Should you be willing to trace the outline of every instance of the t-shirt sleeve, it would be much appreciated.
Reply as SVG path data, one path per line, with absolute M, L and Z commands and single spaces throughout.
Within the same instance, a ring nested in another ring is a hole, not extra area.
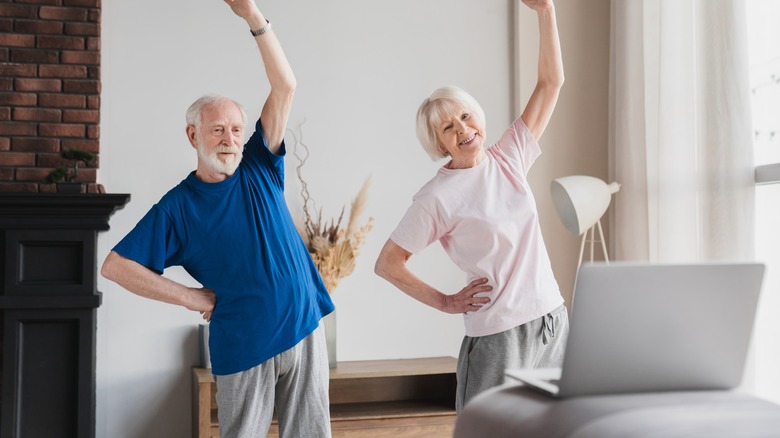
M 160 274 L 168 267 L 181 262 L 177 259 L 180 254 L 181 242 L 175 237 L 170 219 L 159 206 L 155 205 L 149 211 L 127 235 L 114 247 L 113 251 L 146 267 Z
M 261 120 L 258 119 L 255 126 L 255 130 L 245 145 L 242 159 L 254 172 L 263 173 L 270 173 L 272 180 L 280 187 L 284 187 L 284 157 L 286 154 L 286 146 L 284 140 L 276 154 L 272 153 L 267 147 L 267 143 L 262 130 Z M 267 169 L 271 172 L 263 172 L 263 169 Z
M 430 245 L 441 238 L 442 234 L 435 218 L 422 204 L 421 200 L 415 200 L 404 215 L 394 231 L 390 234 L 390 239 L 395 243 L 407 251 L 413 254 L 417 254 Z
M 501 153 L 511 160 L 515 161 L 520 172 L 522 172 L 522 176 L 526 176 L 531 167 L 535 161 L 541 154 L 540 146 L 520 116 L 519 116 L 504 133 L 495 145 Z

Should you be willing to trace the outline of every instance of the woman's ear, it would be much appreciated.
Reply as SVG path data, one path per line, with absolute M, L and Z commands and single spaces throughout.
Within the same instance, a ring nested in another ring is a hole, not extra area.
M 437 147 L 441 154 L 445 157 L 449 156 L 449 153 L 442 143 L 437 140 Z

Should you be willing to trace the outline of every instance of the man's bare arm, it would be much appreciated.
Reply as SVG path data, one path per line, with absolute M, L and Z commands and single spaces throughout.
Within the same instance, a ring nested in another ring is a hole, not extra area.
M 188 287 L 164 277 L 136 262 L 111 251 L 104 261 L 101 270 L 102 276 L 118 284 L 129 291 L 143 297 L 171 304 L 179 305 L 191 310 L 200 312 L 208 321 L 216 303 L 216 297 L 214 292 L 207 288 L 196 288 Z
M 244 19 L 252 31 L 265 30 L 263 34 L 254 37 L 260 51 L 266 74 L 271 87 L 269 95 L 263 106 L 261 113 L 261 121 L 264 135 L 271 153 L 277 153 L 284 137 L 295 90 L 297 83 L 291 67 L 274 32 L 270 23 L 260 11 L 254 0 L 225 0 L 236 15 Z

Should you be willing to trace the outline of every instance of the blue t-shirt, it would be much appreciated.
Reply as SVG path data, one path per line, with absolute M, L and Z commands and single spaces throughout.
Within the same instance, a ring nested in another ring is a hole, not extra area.
M 216 305 L 211 318 L 209 346 L 213 373 L 219 375 L 231 374 L 249 369 L 294 346 L 317 327 L 321 317 L 333 311 L 334 306 L 313 262 L 295 227 L 283 195 L 285 146 L 283 142 L 277 156 L 269 151 L 258 119 L 255 131 L 244 147 L 242 161 L 233 176 L 217 183 L 207 183 L 198 179 L 194 172 L 160 199 L 128 235 L 113 248 L 118 254 L 135 261 L 158 273 L 171 266 L 182 266 L 195 280 L 216 292 Z

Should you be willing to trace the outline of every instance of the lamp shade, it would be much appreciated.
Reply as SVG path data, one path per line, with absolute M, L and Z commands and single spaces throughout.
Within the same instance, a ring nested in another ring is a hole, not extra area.
M 620 185 L 616 182 L 609 184 L 595 177 L 580 175 L 575 175 L 558 178 L 552 181 L 551 186 L 552 199 L 556 210 L 564 225 L 572 233 L 579 236 L 596 224 L 607 209 L 611 200 L 611 195 L 620 190 Z

